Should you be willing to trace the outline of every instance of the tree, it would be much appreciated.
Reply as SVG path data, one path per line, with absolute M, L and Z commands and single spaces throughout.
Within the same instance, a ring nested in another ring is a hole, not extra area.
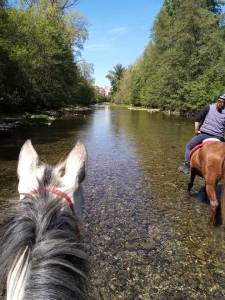
M 94 73 L 94 65 L 91 63 L 86 62 L 85 60 L 81 60 L 78 64 L 79 69 L 81 74 L 83 78 L 91 83 L 94 83 L 93 75 Z
M 110 70 L 106 76 L 107 80 L 108 78 L 111 84 L 111 90 L 110 94 L 113 95 L 117 91 L 119 83 L 122 77 L 125 70 L 125 67 L 122 66 L 122 64 L 119 64 L 115 65 L 113 70 Z
M 114 95 L 113 98 L 113 102 L 119 104 L 125 103 L 126 104 L 131 104 L 131 86 L 130 88 L 131 80 L 131 76 L 132 72 L 131 68 L 128 68 L 128 69 L 124 71 L 122 78 L 120 80 L 119 85 L 117 91 Z
M 34 6 L 41 7 L 45 7 L 49 5 L 53 7 L 57 7 L 59 10 L 64 11 L 64 10 L 69 8 L 75 5 L 78 1 L 79 0 L 18 0 L 18 3 L 22 5 L 23 6 L 31 7 Z
M 222 9 L 221 6 L 225 4 L 225 1 L 223 0 L 207 0 L 207 6 L 209 10 L 210 11 L 214 13 L 215 14 L 220 14 L 222 13 Z
M 224 89 L 225 83 L 225 46 L 224 42 L 225 38 L 225 31 L 223 15 L 220 15 L 222 1 L 198 0 L 165 0 L 163 5 L 152 29 L 151 40 L 147 46 L 142 56 L 130 69 L 130 75 L 126 81 L 128 91 L 126 93 L 130 98 L 129 102 L 135 105 L 140 105 L 160 108 L 164 110 L 178 110 L 184 114 L 191 113 L 197 110 L 205 104 L 209 102 Z M 123 87 L 120 84 L 113 98 L 118 100 L 118 97 Z M 124 101 L 128 101 L 126 95 Z M 125 84 L 122 79 L 121 84 Z
M 74 52 L 83 47 L 81 46 L 86 37 L 87 31 L 85 25 L 78 14 L 74 14 L 73 16 L 62 13 L 56 6 L 51 7 L 45 10 L 34 5 L 32 7 L 20 9 L 6 7 L 0 10 L 0 65 L 1 69 L 0 78 L 0 86 L 1 90 L 0 103 L 1 110 L 36 110 L 44 107 L 51 108 L 56 108 L 68 104 L 82 103 L 82 99 L 81 94 L 84 94 L 81 87 L 85 85 L 86 83 L 74 59 Z M 85 97 L 85 104 L 93 97 Z M 40 3 L 48 3 L 44 0 Z
M 172 17 L 167 16 L 169 23 L 165 20 L 165 11 L 161 11 L 158 19 L 155 25 L 155 36 L 156 46 L 164 69 L 158 68 L 162 76 L 160 86 L 161 94 L 158 90 L 158 97 L 161 101 L 160 105 L 165 108 L 176 109 L 183 111 L 189 111 L 198 109 L 197 101 L 206 103 L 212 99 L 212 94 L 206 85 L 204 93 L 200 93 L 200 89 L 196 89 L 197 86 L 202 87 L 202 80 L 205 74 L 210 74 L 209 69 L 213 68 L 220 58 L 223 52 L 224 47 L 221 42 L 221 34 L 217 17 L 209 10 L 207 1 L 200 0 L 196 1 L 191 0 L 187 1 L 174 1 L 174 13 Z M 168 37 L 165 37 L 165 31 L 168 31 Z

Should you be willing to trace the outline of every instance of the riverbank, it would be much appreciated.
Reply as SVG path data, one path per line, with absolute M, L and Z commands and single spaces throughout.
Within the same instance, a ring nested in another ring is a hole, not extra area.
M 135 110 L 146 111 L 151 113 L 154 112 L 160 112 L 160 109 L 153 109 L 152 107 L 152 109 L 140 107 L 128 107 L 129 110 Z
M 24 114 L 4 115 L 0 116 L 0 131 L 7 131 L 12 130 L 16 128 L 21 127 L 40 125 L 45 125 L 49 126 L 57 119 L 65 117 L 71 117 L 76 116 L 81 114 L 85 114 L 93 110 L 94 108 L 95 107 L 66 106 L 68 107 L 61 108 L 57 110 L 44 110 L 35 114 L 33 114 L 26 112 Z
M 157 108 L 149 108 L 139 107 L 135 107 L 129 106 L 128 109 L 131 110 L 135 110 L 146 111 L 151 113 L 160 112 L 167 115 L 175 115 L 180 116 L 180 113 L 177 111 L 165 110 L 161 110 Z
M 0 171 L 1 175 L 0 186 L 1 209 L 4 209 L 9 200 L 17 195 L 17 183 L 16 168 L 19 151 L 25 140 L 29 137 L 40 155 L 40 159 L 53 165 L 69 153 L 74 142 L 79 139 L 85 144 L 88 154 L 87 172 L 83 187 L 84 194 L 83 213 L 81 217 L 81 236 L 90 258 L 89 289 L 91 299 L 113 300 L 186 299 L 192 300 L 205 299 L 209 300 L 224 299 L 225 291 L 225 277 L 224 264 L 225 254 L 224 231 L 223 227 L 209 228 L 207 223 L 209 205 L 202 200 L 204 183 L 199 177 L 193 189 L 192 197 L 186 194 L 187 178 L 178 173 L 177 169 L 183 158 L 183 150 L 186 142 L 193 133 L 193 123 L 173 116 L 167 117 L 160 113 L 150 113 L 125 109 L 104 109 L 100 108 L 83 117 L 63 118 L 56 122 L 49 128 L 42 126 L 28 130 L 22 127 L 17 134 L 6 134 L 1 137 L 0 152 Z
M 166 110 L 162 110 L 158 108 L 149 108 L 137 106 L 132 106 L 123 104 L 119 104 L 118 104 L 111 103 L 106 105 L 109 105 L 111 107 L 126 108 L 130 110 L 141 111 L 146 111 L 150 113 L 152 113 L 159 112 L 167 115 L 180 116 L 187 117 L 191 117 L 191 114 L 187 115 L 189 114 L 182 115 L 179 111 Z

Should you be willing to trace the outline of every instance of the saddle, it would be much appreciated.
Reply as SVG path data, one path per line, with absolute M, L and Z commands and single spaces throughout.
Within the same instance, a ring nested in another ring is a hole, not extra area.
M 201 148 L 207 143 L 212 142 L 216 142 L 214 141 L 220 142 L 220 140 L 216 138 L 208 138 L 204 140 L 203 139 L 202 143 L 199 144 L 192 148 L 190 153 L 190 157 L 192 156 L 195 151 Z

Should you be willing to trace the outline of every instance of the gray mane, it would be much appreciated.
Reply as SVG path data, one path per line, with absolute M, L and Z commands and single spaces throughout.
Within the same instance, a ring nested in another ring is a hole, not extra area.
M 23 200 L 19 200 L 11 205 L 7 212 L 7 217 L 0 228 L 0 278 L 3 290 L 5 289 L 7 275 L 13 264 L 15 257 L 21 253 L 27 246 L 29 250 L 29 274 L 25 285 L 24 300 L 63 300 L 86 299 L 86 284 L 87 258 L 83 250 L 79 240 L 79 236 L 76 231 L 78 221 L 64 201 L 58 197 L 57 199 L 48 193 L 43 191 L 42 187 L 51 182 L 51 174 L 50 169 L 46 168 L 45 176 L 40 184 L 40 192 L 26 196 Z

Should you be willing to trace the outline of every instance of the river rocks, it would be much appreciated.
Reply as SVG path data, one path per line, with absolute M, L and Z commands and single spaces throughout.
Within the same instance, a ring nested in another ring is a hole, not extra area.
M 0 119 L 0 131 L 6 131 L 17 128 L 23 126 L 23 120 L 21 119 L 11 117 L 11 118 L 10 117 L 6 118 Z
M 43 125 L 51 125 L 52 121 L 54 121 L 54 118 L 50 117 L 49 117 L 46 115 L 26 115 L 22 117 L 13 117 L 1 118 L 0 121 L 0 131 L 4 132 L 7 131 L 13 130 L 20 127 L 24 127 L 38 125 L 42 124 Z
M 84 114 L 93 110 L 93 108 L 89 107 L 73 106 L 70 106 L 63 108 L 57 111 L 62 115 L 60 116 L 66 116 L 64 117 L 70 116 L 74 116 L 82 114 Z
M 26 118 L 26 119 L 29 123 L 39 125 L 37 124 L 51 125 L 51 124 L 56 118 L 54 116 L 50 116 L 46 114 L 29 115 L 27 113 Z
M 71 117 L 79 115 L 84 114 L 93 110 L 93 108 L 87 107 L 70 106 L 56 110 L 45 110 L 40 113 L 36 114 L 26 113 L 23 115 L 15 117 L 4 117 L 0 118 L 0 132 L 2 131 L 3 132 L 12 130 L 21 127 L 40 125 L 48 125 L 48 126 L 52 124 L 52 122 L 59 118 L 66 117 Z
M 150 108 L 138 107 L 134 107 L 132 106 L 127 108 L 130 110 L 137 110 L 150 112 L 150 113 L 154 112 L 158 112 L 161 110 L 159 109 Z

